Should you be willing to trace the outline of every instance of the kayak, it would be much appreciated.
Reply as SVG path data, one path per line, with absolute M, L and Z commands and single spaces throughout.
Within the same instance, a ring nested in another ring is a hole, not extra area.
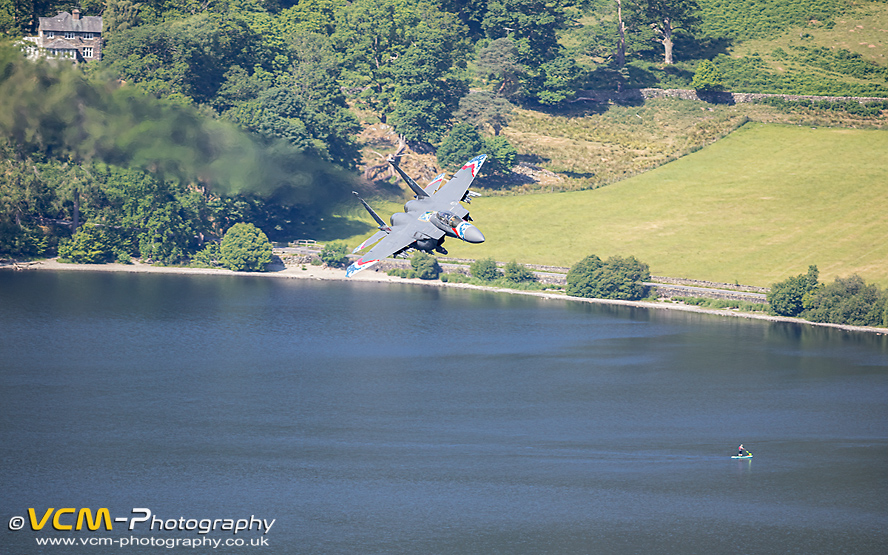
M 733 456 L 730 458 L 735 459 L 749 459 L 753 458 L 753 455 L 751 453 L 745 456 Z

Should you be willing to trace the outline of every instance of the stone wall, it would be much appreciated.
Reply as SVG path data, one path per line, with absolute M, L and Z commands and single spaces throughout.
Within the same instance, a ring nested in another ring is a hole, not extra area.
M 748 103 L 762 100 L 768 98 L 781 98 L 788 101 L 797 101 L 801 100 L 843 102 L 856 101 L 860 103 L 884 101 L 888 99 L 875 97 L 847 97 L 774 94 L 750 93 L 715 92 L 698 92 L 694 90 L 678 89 L 660 89 L 647 88 L 643 89 L 626 89 L 620 92 L 609 90 L 588 90 L 578 91 L 576 101 L 586 100 L 595 102 L 634 103 L 641 103 L 648 99 L 665 98 L 677 98 L 687 100 L 696 100 L 722 104 Z

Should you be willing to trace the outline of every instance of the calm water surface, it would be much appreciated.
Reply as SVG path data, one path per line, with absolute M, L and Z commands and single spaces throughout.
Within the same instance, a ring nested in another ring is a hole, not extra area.
M 259 539 L 262 533 L 170 531 L 114 524 L 112 531 L 9 530 L 10 518 L 53 508 L 107 507 L 112 517 L 133 517 L 132 508 L 149 508 L 157 519 L 276 519 L 261 548 L 172 550 L 201 552 L 327 554 L 398 553 L 436 554 L 723 553 L 888 553 L 888 337 L 793 325 L 394 284 L 331 283 L 249 277 L 144 275 L 62 272 L 0 272 L 0 543 L 11 553 L 148 553 L 164 547 L 38 547 L 41 538 Z M 756 455 L 750 462 L 729 459 L 741 441 Z

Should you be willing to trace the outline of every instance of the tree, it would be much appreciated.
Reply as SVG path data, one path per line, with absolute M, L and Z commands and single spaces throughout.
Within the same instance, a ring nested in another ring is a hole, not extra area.
M 642 299 L 648 288 L 643 283 L 650 280 L 649 266 L 632 257 L 624 258 L 615 255 L 603 263 L 597 255 L 590 255 L 577 263 L 568 271 L 566 293 L 571 296 L 594 298 L 629 300 Z
M 576 92 L 580 80 L 582 76 L 582 71 L 572 56 L 559 56 L 541 65 L 538 75 L 537 83 L 529 92 L 540 103 L 546 105 L 555 105 L 573 97 Z
M 643 23 L 651 26 L 659 36 L 658 41 L 664 46 L 664 64 L 673 65 L 673 34 L 678 28 L 691 29 L 700 21 L 696 14 L 700 10 L 696 0 L 631 0 L 638 16 Z
M 517 61 L 526 67 L 536 67 L 554 58 L 558 51 L 557 31 L 563 27 L 566 20 L 563 2 L 559 0 L 488 0 L 488 10 L 483 21 L 483 28 L 490 39 L 511 38 L 515 44 L 518 55 Z
M 328 266 L 332 267 L 341 268 L 345 266 L 349 260 L 347 252 L 347 245 L 342 242 L 333 242 L 326 245 L 319 255 L 322 262 Z
M 504 266 L 503 273 L 505 279 L 514 283 L 533 282 L 537 280 L 535 274 L 525 266 L 514 261 L 511 261 Z
M 418 251 L 413 256 L 411 260 L 411 277 L 427 280 L 438 279 L 442 270 L 436 258 L 422 251 Z
M 117 238 L 111 229 L 103 226 L 85 225 L 75 234 L 71 240 L 63 241 L 59 246 L 59 255 L 63 260 L 83 264 L 101 264 L 113 261 L 120 250 Z
M 482 168 L 482 173 L 487 174 L 508 174 L 516 164 L 517 156 L 517 149 L 503 136 L 486 138 L 484 141 L 485 146 L 484 151 L 489 156 Z
M 470 265 L 470 271 L 472 276 L 484 281 L 492 281 L 502 276 L 502 274 L 497 267 L 496 262 L 491 258 L 487 258 L 476 261 Z
M 884 325 L 888 324 L 885 320 L 886 295 L 876 284 L 868 284 L 859 276 L 855 274 L 848 278 L 838 278 L 831 284 L 816 288 L 808 292 L 803 299 L 804 310 L 801 317 L 816 322 L 827 322 L 863 326 Z
M 475 91 L 461 98 L 459 105 L 459 110 L 454 114 L 456 118 L 480 128 L 491 126 L 495 136 L 499 135 L 503 127 L 507 126 L 511 119 L 511 115 L 515 106 L 505 98 L 487 91 Z
M 394 90 L 395 104 L 391 114 L 391 122 L 396 131 L 407 140 L 434 143 L 440 142 L 462 97 L 468 93 L 468 86 L 465 80 L 453 73 L 441 61 L 450 59 L 450 55 L 437 50 L 444 46 L 440 43 L 431 42 L 426 44 L 419 42 L 410 47 L 392 66 L 392 74 L 396 83 Z
M 337 11 L 336 30 L 331 37 L 335 49 L 340 54 L 344 80 L 355 88 L 361 88 L 360 101 L 373 111 L 384 121 L 398 107 L 401 111 L 396 119 L 400 126 L 414 136 L 420 131 L 432 131 L 424 122 L 412 123 L 418 114 L 402 104 L 414 102 L 421 98 L 431 101 L 432 119 L 440 121 L 443 108 L 455 109 L 459 96 L 453 101 L 452 94 L 456 70 L 465 66 L 467 46 L 463 40 L 465 30 L 456 17 L 443 11 L 427 0 L 357 0 L 345 5 Z
M 238 223 L 231 227 L 225 234 L 222 240 L 220 248 L 221 262 L 227 268 L 236 271 L 263 271 L 266 265 L 272 261 L 272 247 L 265 234 L 253 224 L 247 223 Z
M 767 295 L 767 299 L 771 310 L 775 315 L 794 317 L 799 315 L 804 310 L 803 297 L 809 292 L 814 290 L 818 284 L 818 273 L 817 266 L 811 265 L 807 274 L 798 275 L 772 285 Z
M 703 60 L 698 65 L 692 81 L 692 87 L 699 92 L 714 92 L 724 90 L 724 77 L 713 61 L 709 60 Z
M 482 137 L 473 125 L 466 123 L 462 123 L 454 126 L 449 134 L 437 149 L 437 161 L 443 168 L 452 169 L 459 168 L 468 160 L 483 152 L 486 146 Z
M 480 51 L 477 57 L 476 64 L 477 69 L 484 77 L 491 76 L 499 81 L 496 94 L 503 97 L 510 98 L 518 93 L 521 78 L 525 72 L 524 66 L 518 62 L 518 48 L 510 37 L 502 37 L 494 40 Z

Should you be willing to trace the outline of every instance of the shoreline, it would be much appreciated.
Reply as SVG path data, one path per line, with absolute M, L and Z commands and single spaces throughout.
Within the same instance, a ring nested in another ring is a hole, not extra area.
M 447 283 L 436 280 L 424 280 L 391 276 L 379 271 L 365 271 L 347 279 L 344 270 L 326 267 L 306 265 L 304 270 L 299 267 L 286 267 L 281 270 L 266 272 L 238 272 L 221 268 L 196 268 L 155 266 L 136 262 L 132 264 L 84 264 L 62 263 L 55 259 L 44 259 L 25 263 L 13 263 L 0 265 L 0 270 L 77 271 L 128 273 L 155 273 L 189 275 L 223 275 L 249 277 L 385 283 L 403 283 L 431 287 L 444 287 L 533 296 L 550 300 L 616 305 L 649 309 L 672 310 L 720 316 L 827 327 L 854 332 L 874 333 L 878 335 L 888 335 L 888 328 L 812 322 L 804 319 L 743 312 L 726 309 L 709 309 L 689 305 L 661 302 L 596 299 L 569 296 L 565 294 L 540 291 L 529 291 L 459 283 Z

